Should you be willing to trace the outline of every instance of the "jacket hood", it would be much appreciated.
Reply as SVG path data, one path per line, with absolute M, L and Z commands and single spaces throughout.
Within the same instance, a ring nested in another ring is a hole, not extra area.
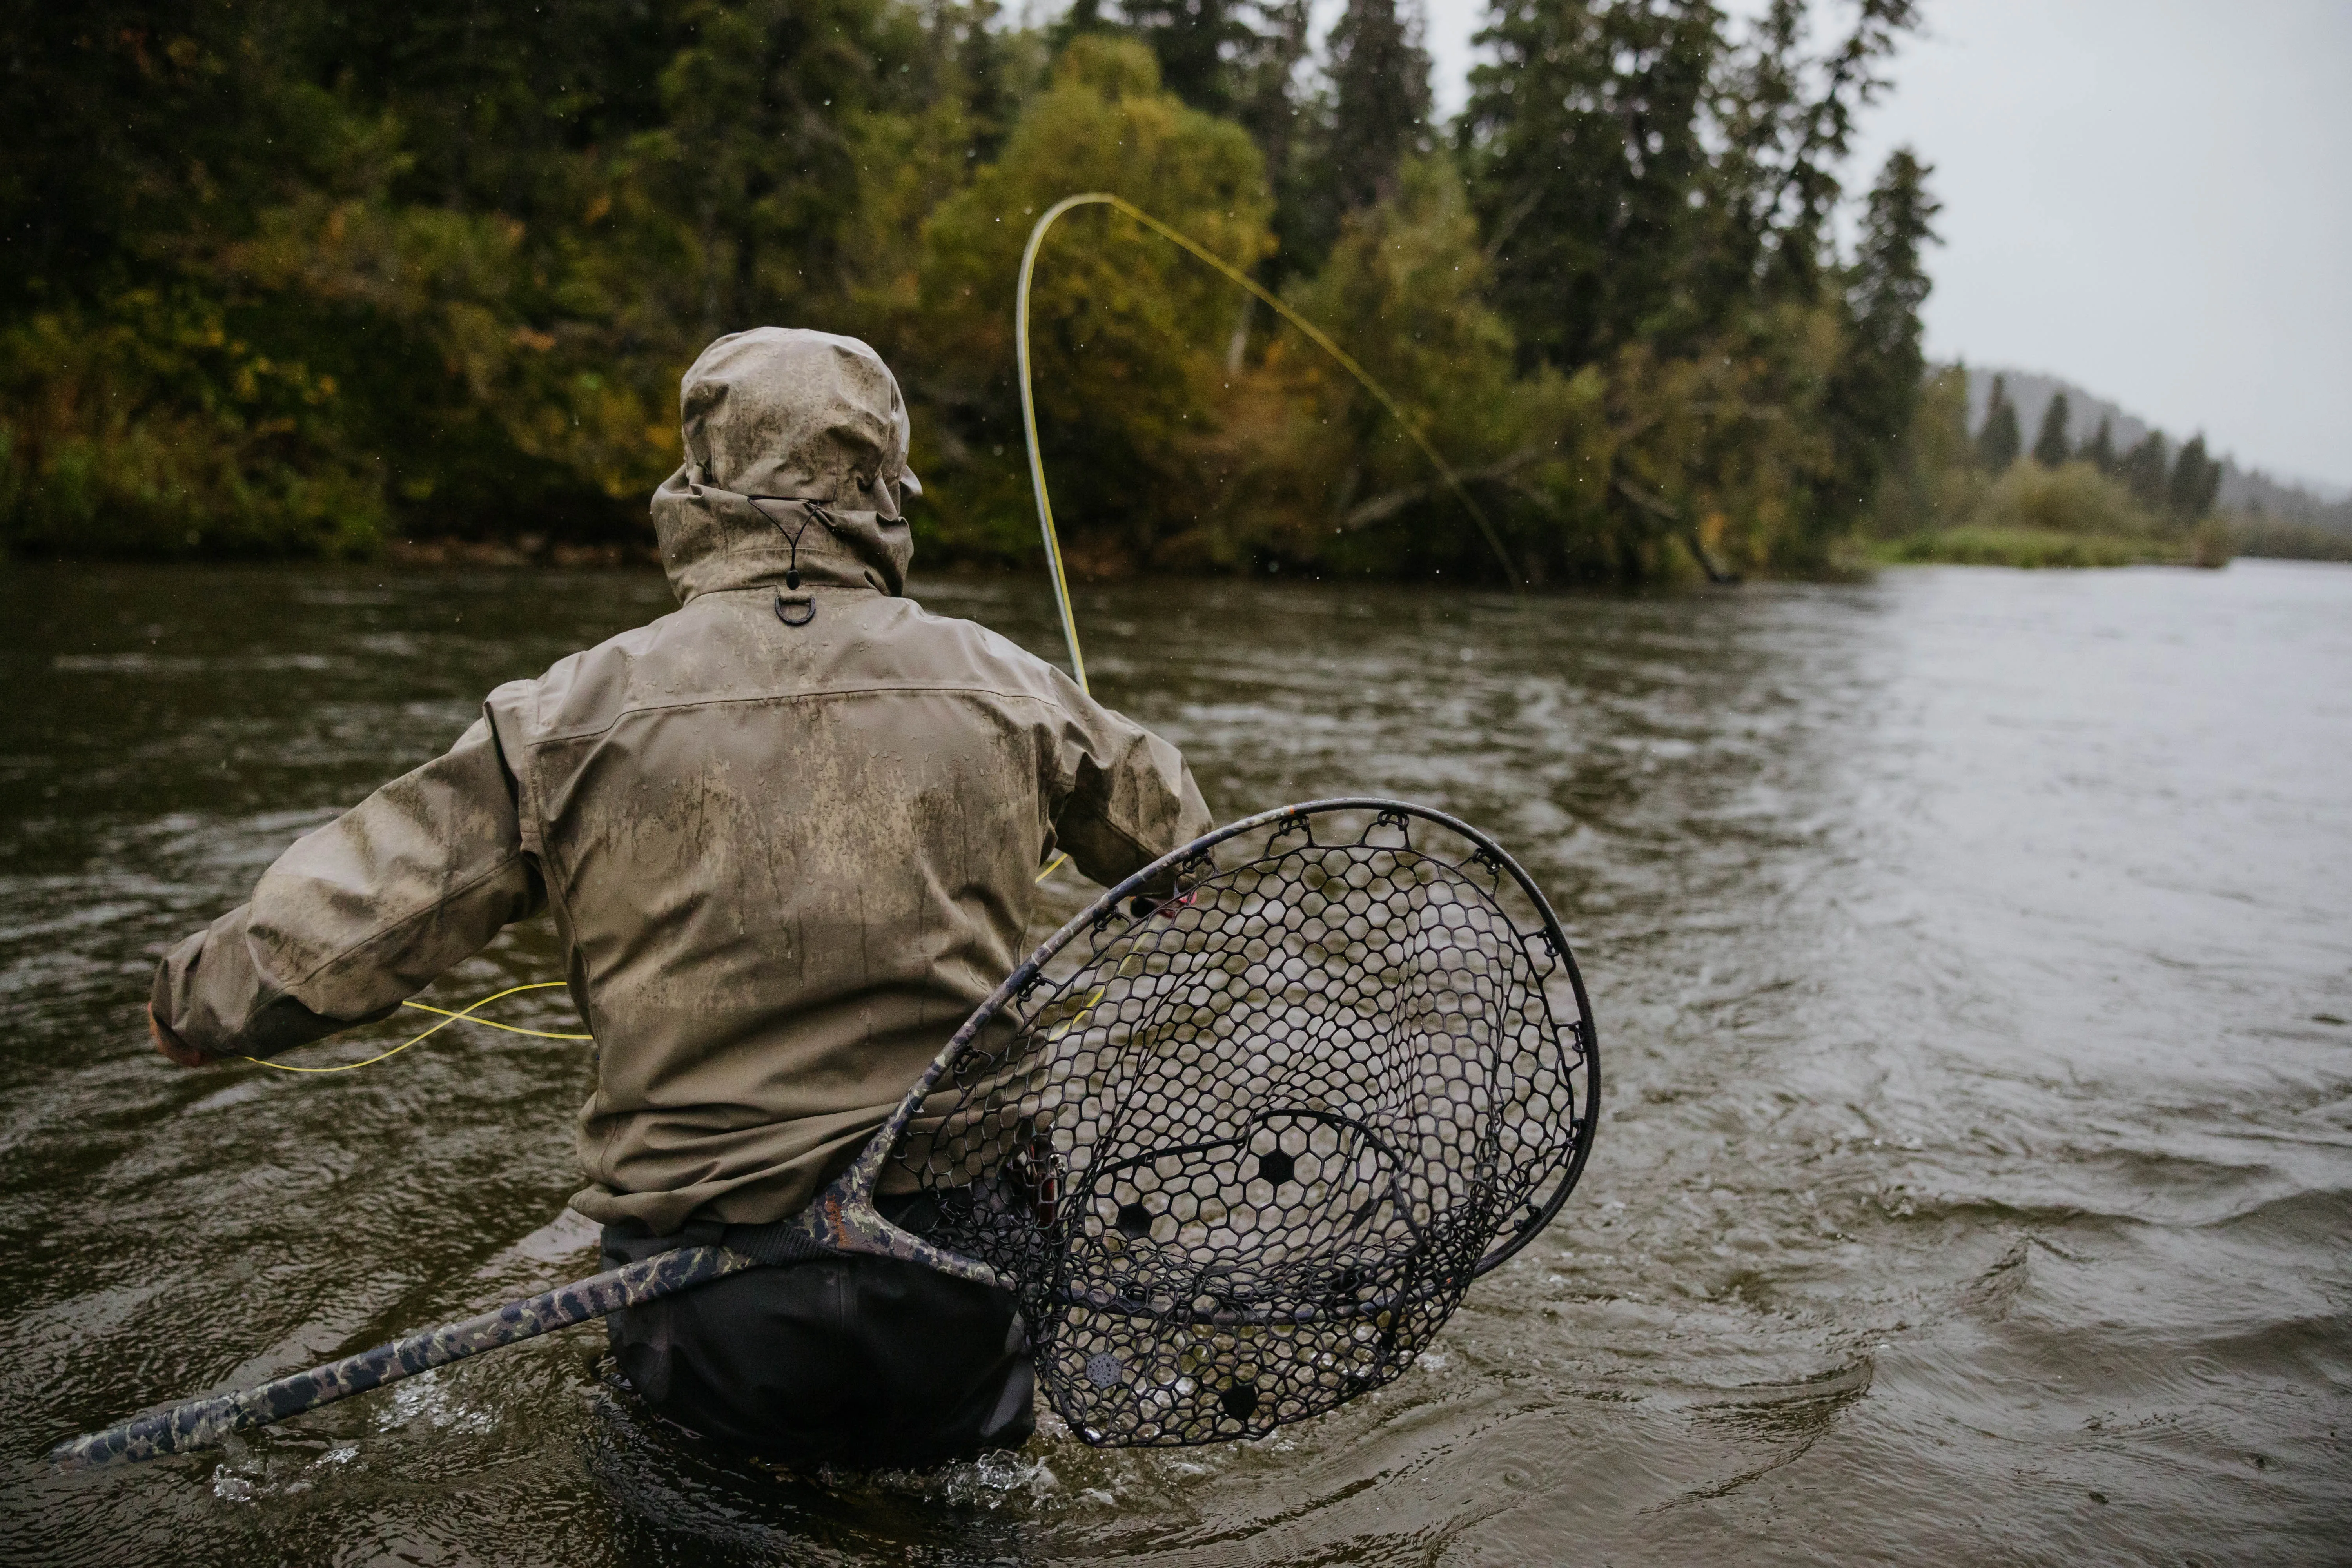
M 651 509 L 666 571 L 681 604 L 702 593 L 780 582 L 794 565 L 804 584 L 870 586 L 887 595 L 901 595 L 913 547 L 902 504 L 921 488 L 906 463 L 910 425 L 898 384 L 877 353 L 859 340 L 801 329 L 761 328 L 719 338 L 707 348 L 682 379 L 680 399 L 685 462 L 656 492 Z

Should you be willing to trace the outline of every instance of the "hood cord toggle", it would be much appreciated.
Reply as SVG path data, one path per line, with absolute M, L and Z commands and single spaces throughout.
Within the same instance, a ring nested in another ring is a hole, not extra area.
M 799 542 L 812 521 L 822 524 L 831 532 L 835 527 L 831 516 L 820 502 L 794 498 L 749 496 L 745 497 L 785 538 L 790 548 L 785 581 L 787 590 L 799 590 L 803 583 L 796 565 Z M 803 626 L 814 620 L 814 596 L 803 595 L 788 599 L 783 593 L 776 595 L 775 610 L 780 620 L 789 626 Z M 801 506 L 804 514 L 798 528 L 787 531 L 782 522 L 766 510 L 761 503 L 768 500 L 791 501 Z

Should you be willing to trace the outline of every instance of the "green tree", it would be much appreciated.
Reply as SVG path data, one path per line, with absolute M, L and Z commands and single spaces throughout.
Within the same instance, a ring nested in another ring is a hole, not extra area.
M 1425 155 L 1404 163 L 1395 195 L 1349 215 L 1322 268 L 1287 290 L 1290 303 L 1335 335 L 1402 403 L 1414 428 L 1450 458 L 1507 538 L 1515 571 L 1576 575 L 1600 513 L 1579 486 L 1600 469 L 1591 461 L 1600 429 L 1594 376 L 1578 389 L 1553 374 L 1515 377 L 1509 331 L 1484 298 L 1486 261 L 1451 160 Z M 1245 383 L 1218 445 L 1219 524 L 1227 542 L 1246 537 L 1248 519 L 1278 518 L 1281 530 L 1265 542 L 1279 558 L 1342 571 L 1433 572 L 1490 581 L 1502 575 L 1489 544 L 1395 417 L 1315 346 L 1284 330 Z
M 0 9 L 0 54 L 9 61 L 9 88 L 0 98 L 0 306 L 15 316 L 70 304 L 89 306 L 125 289 L 155 284 L 172 274 L 158 240 L 184 234 L 208 206 L 212 222 L 239 225 L 304 150 L 293 142 L 277 156 L 278 102 L 288 86 L 287 61 L 242 47 L 247 18 L 224 6 L 193 5 L 165 10 L 145 0 L 94 0 L 73 5 L 17 5 Z
M 1903 35 L 1918 24 L 1918 0 L 1855 0 L 1845 33 L 1817 52 L 1808 42 L 1815 9 L 1801 0 L 1768 0 L 1738 47 L 1724 54 L 1705 105 L 1718 153 L 1710 188 L 1701 199 L 1709 242 L 1696 254 L 1695 286 L 1708 296 L 1732 297 L 1745 285 L 1778 298 L 1809 298 L 1817 290 L 1830 250 L 1828 226 L 1843 192 L 1840 171 L 1850 149 L 1857 114 L 1886 89 L 1885 65 Z
M 1486 542 L 1405 436 L 1418 429 L 1455 462 L 1522 572 L 1549 580 L 1811 568 L 1837 559 L 1863 510 L 1902 493 L 1949 512 L 1984 477 L 1933 455 L 1967 438 L 1948 374 L 1922 386 L 1917 322 L 1934 205 L 1907 153 L 1882 170 L 1851 252 L 1832 231 L 1856 110 L 1876 92 L 1912 0 L 1858 0 L 1825 32 L 1802 0 L 1762 0 L 1737 19 L 1712 0 L 1502 0 L 1453 160 L 1425 153 L 1426 79 L 1411 0 L 1351 0 L 1335 32 L 1326 89 L 1308 91 L 1309 0 L 1160 0 L 1111 10 L 1081 0 L 1045 32 L 1003 23 L 1000 0 L 429 0 L 403 8 L 332 7 L 320 0 L 97 0 L 0 14 L 0 545 L 50 553 L 344 553 L 411 534 L 643 540 L 645 490 L 676 462 L 675 378 L 711 334 L 763 321 L 804 321 L 867 335 L 891 357 L 914 404 L 927 549 L 1013 559 L 1034 549 L 1008 334 L 1021 238 L 1045 205 L 1077 187 L 1118 189 L 1310 308 L 1404 400 L 1405 426 L 1241 299 L 1214 272 L 1100 209 L 1058 227 L 1038 269 L 1035 329 L 1042 426 L 1076 564 L 1499 574 Z
M 2112 475 L 2116 471 L 2117 458 L 2114 445 L 2111 419 L 2103 416 L 2094 435 L 2084 442 L 2076 454 L 2079 459 L 2090 463 L 2103 474 Z
M 1256 40 L 1242 0 L 1133 0 L 1122 8 L 1131 27 L 1153 50 L 1165 88 L 1193 107 L 1220 114 L 1232 109 L 1237 94 L 1233 58 Z
M 1400 9 L 1400 0 L 1350 0 L 1328 35 L 1327 86 L 1307 101 L 1295 180 L 1284 194 L 1276 226 L 1285 247 L 1276 264 L 1287 273 L 1318 268 L 1339 236 L 1343 216 L 1395 195 L 1400 163 L 1426 145 L 1431 102 L 1428 57 L 1420 43 L 1418 11 Z
M 1704 108 L 1717 62 L 1726 48 L 1722 18 L 1709 0 L 1497 0 L 1477 41 L 1495 58 L 1470 73 L 1470 96 L 1458 132 L 1470 174 L 1473 202 L 1495 261 L 1496 300 L 1517 336 L 1522 360 L 1574 367 L 1638 336 L 1640 324 L 1666 303 L 1694 224 L 1691 197 L 1709 170 Z
M 1032 219 L 1072 190 L 1115 190 L 1236 264 L 1251 266 L 1270 248 L 1262 157 L 1240 127 L 1192 110 L 1161 89 L 1156 58 L 1138 41 L 1097 32 L 1076 37 L 1007 140 L 1003 156 L 935 212 L 924 229 L 920 282 L 922 358 L 908 368 L 927 395 L 927 418 L 918 424 L 918 471 L 938 481 L 919 524 L 954 548 L 1026 550 L 1030 529 L 1012 339 L 1014 277 Z M 1172 564 L 1171 542 L 1196 528 L 1213 500 L 1203 492 L 1191 451 L 1213 427 L 1234 309 L 1234 285 L 1125 217 L 1096 207 L 1075 212 L 1058 223 L 1038 264 L 1031 303 L 1038 418 L 1065 537 L 1081 564 Z
M 2192 523 L 2210 513 L 2222 477 L 2221 465 L 2208 457 L 2205 438 L 2200 433 L 2181 447 L 2166 488 L 2166 508 L 2174 517 Z
M 657 202 L 678 221 L 691 259 L 678 281 L 693 292 L 678 305 L 701 340 L 799 313 L 839 283 L 844 232 L 857 202 L 860 173 L 852 123 L 860 112 L 877 107 L 882 80 L 912 58 L 919 40 L 908 31 L 892 37 L 874 0 L 744 0 L 697 6 L 694 39 L 673 58 L 659 79 L 666 122 L 639 146 L 641 175 Z
M 1906 147 L 1891 153 L 1869 195 L 1846 291 L 1846 348 L 1831 389 L 1827 406 L 1838 441 L 1840 472 L 1830 497 L 1833 514 L 1840 522 L 1868 502 L 1900 440 L 1914 425 L 1925 374 L 1920 312 L 1931 288 L 1925 264 L 1925 247 L 1937 240 L 1932 223 L 1940 207 L 1927 190 L 1930 170 Z
M 247 34 L 251 44 L 276 53 L 309 81 L 341 91 L 362 112 L 400 114 L 405 161 L 386 193 L 395 203 L 441 205 L 456 211 L 499 212 L 537 224 L 569 204 L 569 181 L 547 182 L 549 166 L 585 146 L 613 144 L 663 120 L 658 67 L 708 27 L 723 26 L 730 7 L 708 4 L 644 5 L 638 0 L 582 0 L 557 7 L 523 0 L 419 0 L 396 7 L 329 5 L 310 0 L 263 0 L 267 16 Z
M 1927 375 L 1911 426 L 1899 442 L 1873 504 L 1870 531 L 1880 539 L 1890 539 L 1960 523 L 1975 510 L 1986 484 L 1968 426 L 1968 373 L 1963 365 L 1937 367 Z
M 2032 452 L 2034 460 L 2048 469 L 2062 467 L 2068 459 L 2072 449 L 2068 433 L 2071 413 L 2068 396 L 2063 390 L 2055 393 L 2045 408 Z
M 1646 574 L 1660 537 L 1689 541 L 1693 558 L 1709 561 L 1716 539 L 1747 563 L 1805 566 L 1824 562 L 1869 495 L 1875 460 L 1859 429 L 1887 414 L 1873 408 L 1874 366 L 1843 363 L 1850 309 L 1828 230 L 1857 109 L 1884 87 L 1882 63 L 1917 10 L 1910 0 L 1860 0 L 1846 31 L 1815 50 L 1801 0 L 1775 0 L 1742 32 L 1707 0 L 1500 0 L 1481 39 L 1496 61 L 1473 72 L 1471 100 L 1456 132 L 1496 276 L 1496 300 L 1517 336 L 1522 364 L 1607 365 L 1610 410 L 1624 427 L 1605 490 L 1618 536 L 1634 543 L 1624 570 Z M 1766 406 L 1786 421 L 1768 430 L 1744 412 Z
M 2154 510 L 2162 509 L 2167 500 L 2170 462 L 2167 441 L 2160 431 L 2151 430 L 2126 454 L 2118 465 L 2117 475 L 2140 505 Z
M 1977 438 L 1979 461 L 1985 468 L 1998 476 L 2017 459 L 2022 442 L 2016 408 L 2007 396 L 2005 376 L 1995 375 L 1987 411 Z
M 1262 0 L 1254 47 L 1235 63 L 1242 84 L 1235 114 L 1263 153 L 1274 205 L 1273 226 L 1279 246 L 1264 268 L 1265 279 L 1276 287 L 1294 272 L 1311 267 L 1329 241 L 1320 226 L 1324 202 L 1316 161 L 1308 155 L 1318 124 L 1308 117 L 1297 79 L 1310 48 L 1311 0 Z
M 1418 150 L 1426 135 L 1431 103 L 1430 62 L 1420 38 L 1419 16 L 1401 12 L 1397 0 L 1349 0 L 1328 39 L 1333 109 L 1330 178 L 1333 193 L 1344 212 L 1366 206 L 1396 195 L 1399 167 L 1407 155 Z

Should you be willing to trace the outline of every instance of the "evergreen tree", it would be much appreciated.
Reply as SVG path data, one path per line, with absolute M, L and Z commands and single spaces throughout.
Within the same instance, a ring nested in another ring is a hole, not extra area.
M 1087 34 L 1112 29 L 1112 25 L 1105 20 L 1102 15 L 1101 0 L 1073 0 L 1059 18 L 1045 32 L 1045 37 L 1053 53 L 1058 55 L 1075 38 Z
M 2143 505 L 2157 510 L 2165 505 L 2170 463 L 2167 443 L 2161 432 L 2152 430 L 2120 460 L 2116 474 Z
M 1313 124 L 1306 120 L 1297 78 L 1310 44 L 1311 0 L 1258 0 L 1259 26 L 1255 29 L 1253 44 L 1237 67 L 1241 83 L 1236 116 L 1265 154 L 1269 186 L 1275 199 L 1274 227 L 1279 247 L 1264 270 L 1264 279 L 1276 288 L 1291 274 L 1312 265 L 1322 248 L 1308 237 L 1315 221 L 1309 211 L 1323 205 L 1307 150 Z
M 2071 454 L 2071 446 L 2068 436 L 2071 411 L 2067 395 L 2062 390 L 2055 393 L 2045 409 L 2032 450 L 2033 459 L 2045 468 L 2055 468 L 2063 465 Z
M 925 84 L 927 100 L 961 95 L 971 128 L 965 161 L 976 164 L 994 158 L 1018 109 L 1018 96 L 1013 84 L 1009 35 L 1001 26 L 1002 0 L 971 0 L 960 5 L 951 0 L 937 0 L 927 17 L 935 40 L 961 79 L 957 82 L 935 68 L 932 81 Z
M 894 80 L 896 61 L 880 54 L 879 0 L 743 0 L 740 5 L 702 12 L 693 42 L 672 59 L 659 79 L 670 122 L 662 135 L 655 188 L 693 226 L 698 263 L 698 331 L 705 339 L 795 314 L 812 284 L 822 287 L 838 276 L 841 232 L 857 203 L 860 166 L 842 123 L 875 103 L 880 85 Z
M 1430 61 L 1421 40 L 1421 18 L 1417 6 L 1407 12 L 1397 0 L 1349 0 L 1329 39 L 1333 110 L 1329 175 L 1332 193 L 1341 212 L 1354 211 L 1395 195 L 1400 163 L 1424 142 L 1431 106 Z
M 396 188 L 403 196 L 461 210 L 499 211 L 536 222 L 568 194 L 550 190 L 541 176 L 552 153 L 626 136 L 664 119 L 657 62 L 709 29 L 722 33 L 761 15 L 756 5 L 646 6 L 638 0 L 590 0 L 557 7 L 522 0 L 418 0 L 396 7 L 316 5 L 295 1 L 279 5 L 281 31 L 269 47 L 294 49 L 320 84 L 337 83 L 368 107 L 401 106 L 410 162 Z M 772 47 L 782 57 L 822 48 L 835 27 L 872 27 L 881 6 L 866 0 L 844 9 L 824 3 L 780 29 Z
M 1349 0 L 1328 38 L 1329 63 L 1326 86 L 1308 104 L 1303 135 L 1296 149 L 1296 176 L 1278 205 L 1276 227 L 1283 247 L 1273 268 L 1283 277 L 1312 272 L 1323 265 L 1347 216 L 1394 196 L 1401 163 L 1426 145 L 1431 102 L 1428 58 L 1421 45 L 1417 0 Z
M 1320 119 L 1300 97 L 1298 76 L 1311 42 L 1313 0 L 1129 0 L 1119 8 L 1128 31 L 1149 44 L 1160 67 L 1162 85 L 1189 105 L 1240 121 L 1265 155 L 1268 185 L 1276 198 L 1275 228 L 1282 246 L 1263 272 L 1265 280 L 1275 283 L 1318 259 L 1336 229 L 1337 214 L 1326 188 L 1328 172 L 1311 146 Z M 1076 0 L 1047 34 L 1057 50 L 1082 32 L 1109 29 L 1099 0 Z M 1426 83 L 1425 63 L 1417 80 Z
M 1726 52 L 1706 104 L 1719 153 L 1705 205 L 1711 221 L 1700 273 L 1709 292 L 1725 293 L 1738 280 L 1758 284 L 1769 298 L 1810 298 L 1831 250 L 1828 228 L 1843 190 L 1839 170 L 1849 152 L 1857 112 L 1888 85 L 1881 69 L 1903 34 L 1918 23 L 1919 0 L 1855 0 L 1845 37 L 1817 56 L 1805 47 L 1817 7 L 1800 0 L 1766 0 L 1740 47 Z
M 1472 69 L 1470 100 L 1460 123 L 1475 203 L 1495 265 L 1496 301 L 1517 334 L 1523 359 L 1575 366 L 1622 343 L 1665 301 L 1694 220 L 1690 195 L 1706 178 L 1708 157 L 1704 111 L 1714 70 L 1726 47 L 1721 16 L 1708 0 L 1495 0 L 1490 25 L 1477 37 L 1496 60 Z
M 2111 419 L 2103 416 L 2093 437 L 2086 440 L 2076 454 L 2080 459 L 2090 463 L 2104 474 L 2114 474 L 2118 458 L 2114 447 Z
M 1234 107 L 1237 86 L 1231 58 L 1255 39 L 1239 0 L 1135 0 L 1122 8 L 1132 27 L 1150 46 L 1159 61 L 1162 84 L 1191 106 L 1214 113 L 1225 113 Z
M 1839 514 L 1866 504 L 1890 456 L 1911 425 L 1922 394 L 1925 368 L 1920 312 L 1931 287 L 1925 267 L 1925 247 L 1937 240 L 1931 223 L 1941 208 L 1926 189 L 1931 171 L 1906 146 L 1890 154 L 1868 198 L 1846 296 L 1847 349 L 1828 401 L 1840 451 Z
M 2209 458 L 2204 437 L 2200 433 L 2182 447 L 2170 474 L 2166 498 L 2168 508 L 2179 520 L 2193 522 L 2204 517 L 2211 509 L 2221 478 L 2221 465 Z
M 1817 54 L 1807 46 L 1804 0 L 1776 0 L 1735 40 L 1727 13 L 1712 0 L 1496 0 L 1479 39 L 1495 59 L 1475 69 L 1456 136 L 1496 271 L 1497 301 L 1520 339 L 1522 361 L 1580 365 L 1639 340 L 1673 353 L 1703 353 L 1724 331 L 1745 331 L 1759 312 L 1787 302 L 1813 309 L 1833 293 L 1828 228 L 1857 110 L 1885 86 L 1879 66 L 1916 16 L 1916 0 L 1858 0 L 1847 33 Z
M 2004 471 L 2017 459 L 2022 444 L 2019 420 L 2014 405 L 2008 398 L 2004 376 L 1995 375 L 1986 416 L 1977 437 L 1979 458 L 1985 468 L 1997 475 Z

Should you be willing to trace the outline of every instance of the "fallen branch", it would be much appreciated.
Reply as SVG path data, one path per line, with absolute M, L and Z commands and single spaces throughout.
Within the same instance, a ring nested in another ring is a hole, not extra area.
M 1381 493 L 1346 510 L 1339 523 L 1342 530 L 1354 530 L 1386 519 L 1412 504 L 1433 497 L 1441 488 L 1437 481 Z M 1546 447 L 1528 447 L 1487 466 L 1459 471 L 1458 478 L 1464 483 L 1501 480 L 1544 458 L 1549 449 Z
M 1710 584 L 1720 585 L 1738 584 L 1741 580 L 1738 574 L 1727 573 L 1718 566 L 1708 553 L 1696 530 L 1672 503 L 1640 489 L 1621 477 L 1612 477 L 1612 486 L 1619 495 L 1638 508 L 1672 525 L 1701 567 Z

